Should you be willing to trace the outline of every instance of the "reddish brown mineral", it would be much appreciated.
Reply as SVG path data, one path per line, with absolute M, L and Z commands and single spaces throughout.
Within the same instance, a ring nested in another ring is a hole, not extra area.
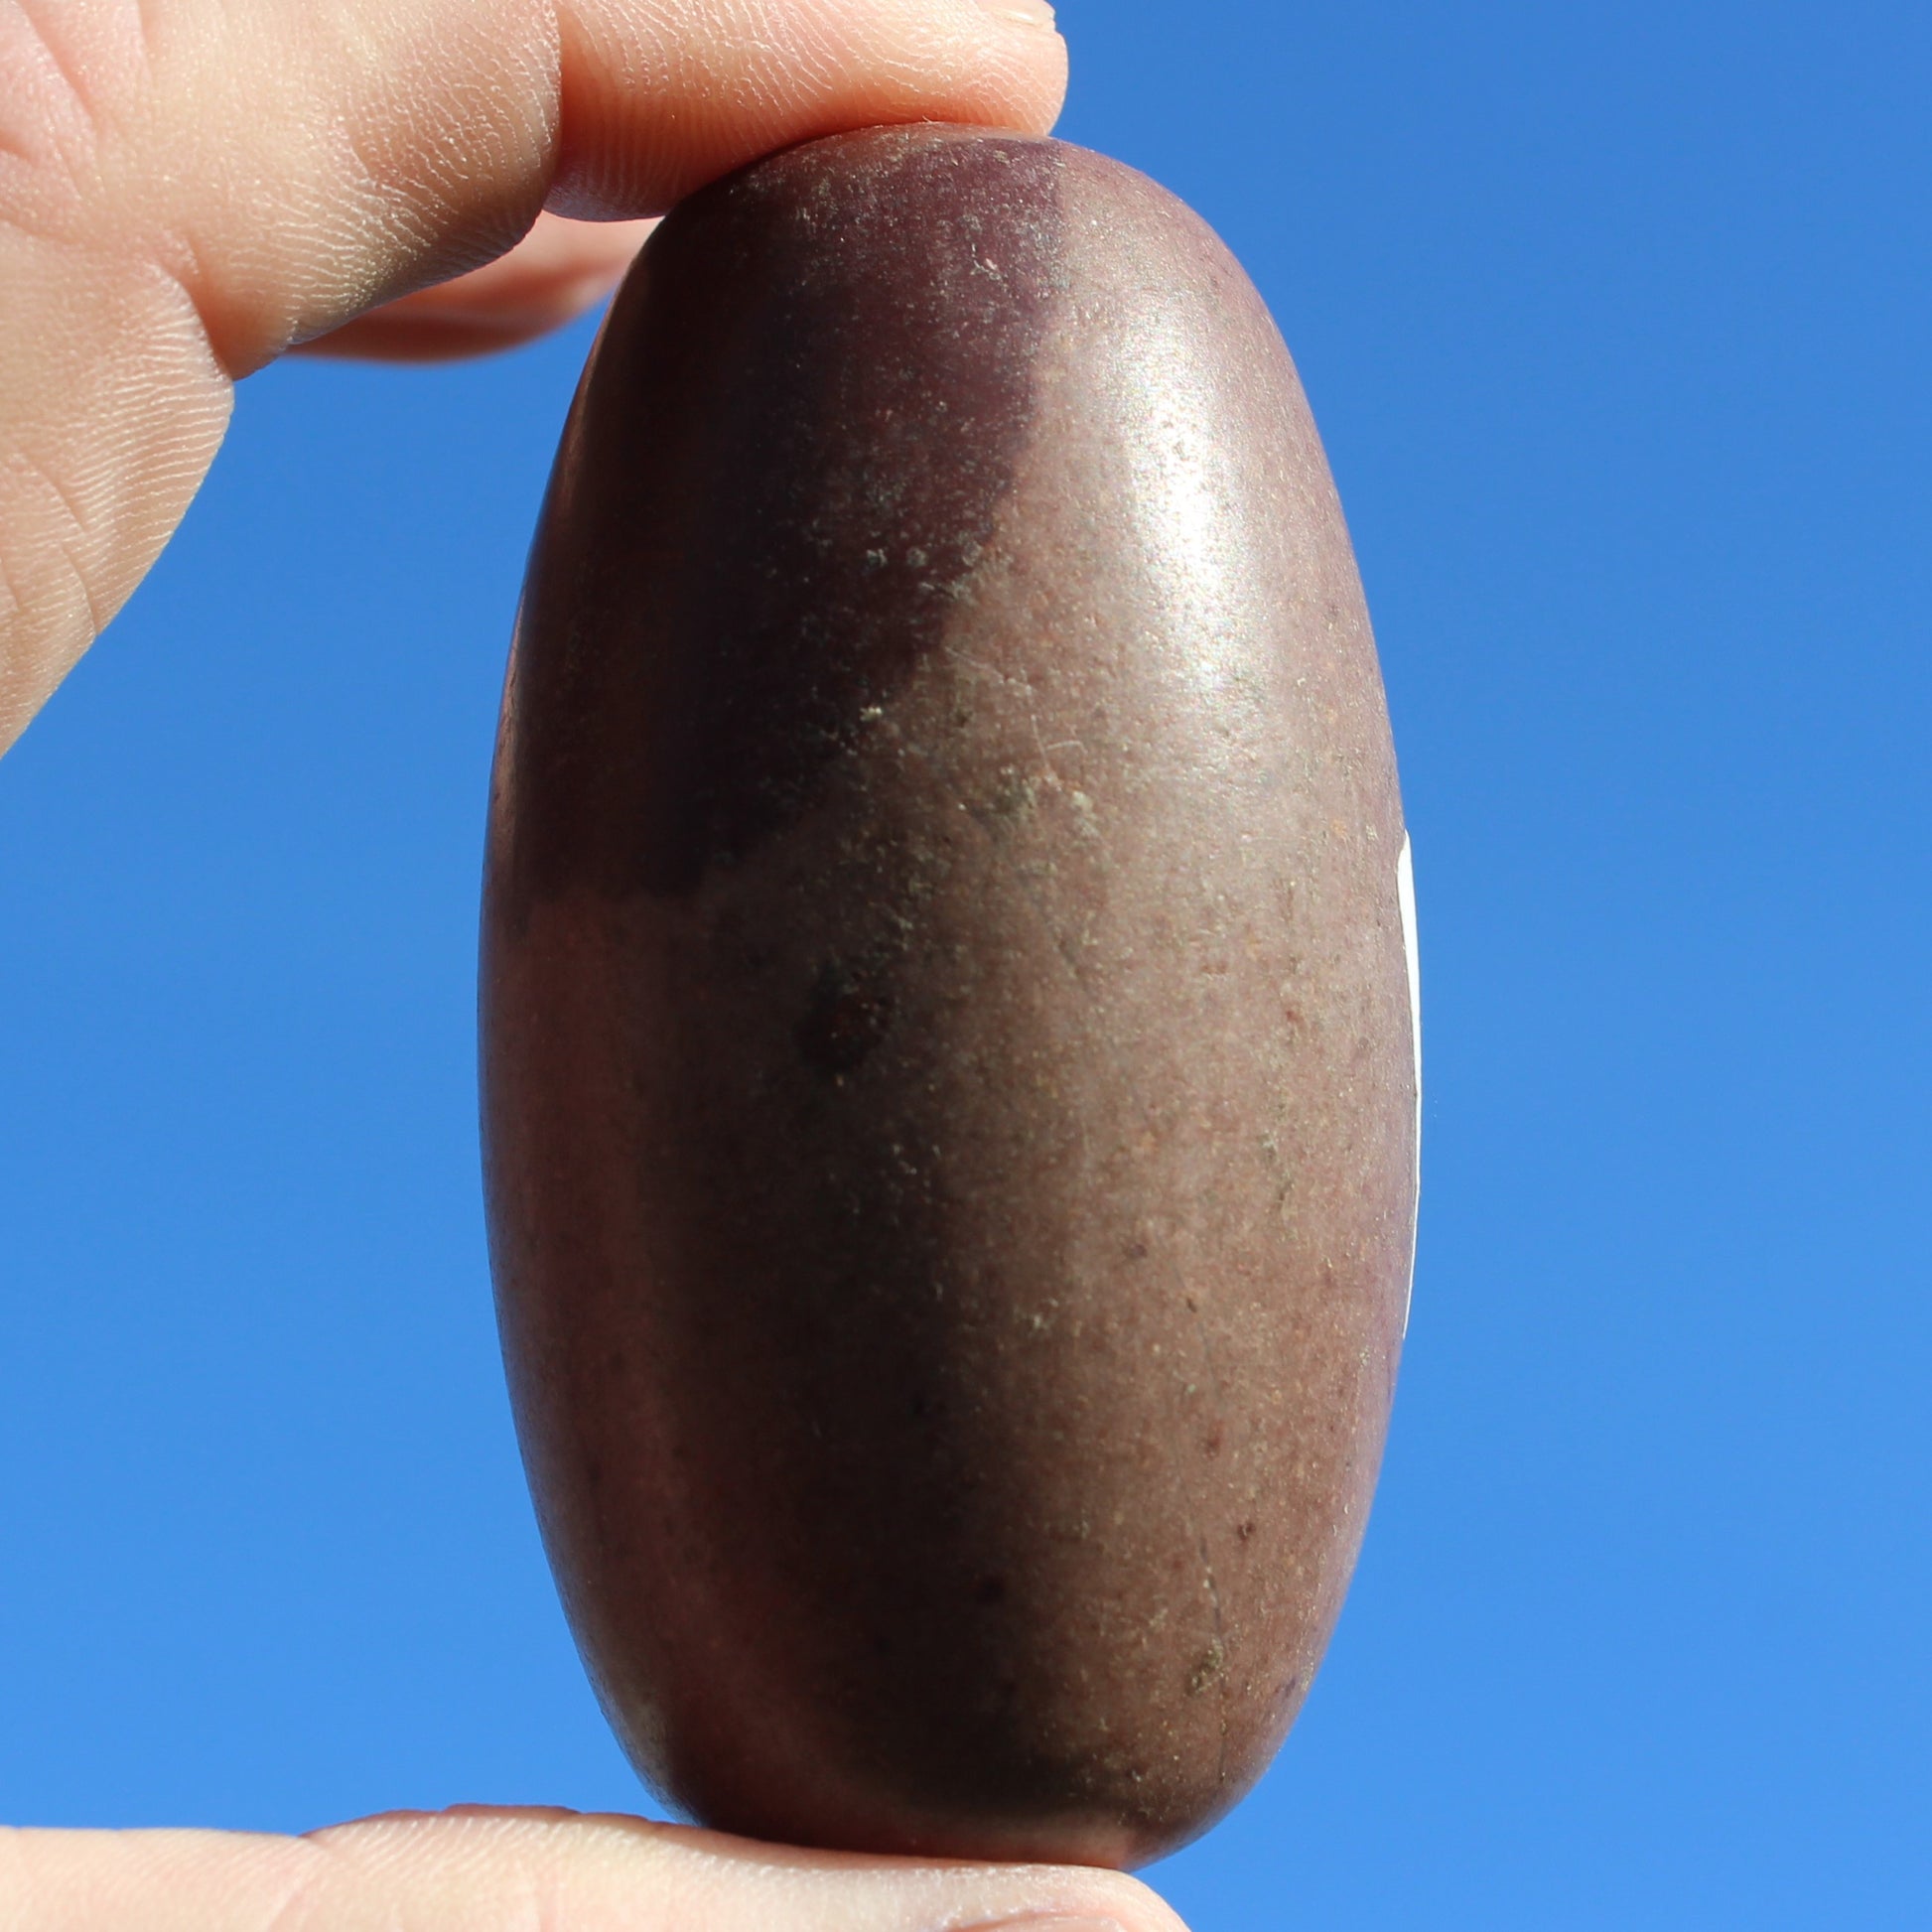
M 535 550 L 508 684 L 491 816 L 484 931 L 484 1095 L 493 1253 L 516 1413 L 543 1528 L 571 1618 L 611 1720 L 645 1776 L 702 1821 L 761 1837 L 859 1850 L 1138 1863 L 1200 1833 L 1259 1776 L 1304 1699 L 1363 1533 L 1388 1410 L 1412 1259 L 1417 1082 L 1399 876 L 1406 841 L 1376 660 L 1343 520 L 1288 354 L 1253 287 L 1203 224 L 1132 170 L 1056 143 L 922 126 L 826 140 L 764 161 L 697 195 L 666 221 L 616 303 L 570 421 Z

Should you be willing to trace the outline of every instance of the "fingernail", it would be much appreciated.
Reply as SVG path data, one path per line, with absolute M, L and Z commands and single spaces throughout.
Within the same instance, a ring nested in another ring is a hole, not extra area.
M 1050 32 L 1056 30 L 1056 10 L 1045 0 L 978 0 L 984 11 L 998 19 Z M 1061 1923 L 1077 1932 L 1082 1932 L 1088 1921 L 1038 1921 L 1052 1932 L 1060 1932 Z M 1015 1921 L 1024 1926 L 1028 1921 Z

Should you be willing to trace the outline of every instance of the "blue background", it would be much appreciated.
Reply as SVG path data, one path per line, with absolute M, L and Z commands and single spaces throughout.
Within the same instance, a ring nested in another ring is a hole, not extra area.
M 1417 0 L 1067 0 L 1077 78 L 1064 133 L 1140 164 L 1199 207 L 1249 263 L 1297 351 L 1348 506 L 1383 649 L 1418 856 L 1429 1060 L 1424 1226 L 1415 1317 L 1383 1488 L 1351 1601 L 1303 1723 L 1260 1792 L 1206 1842 L 1152 1874 L 1198 1927 L 1897 1927 L 1932 1911 L 1927 1210 L 1928 431 L 1932 431 L 1932 33 L 1922 6 L 1862 1 L 1426 5 Z M 291 364 L 249 381 L 216 472 L 156 575 L 0 773 L 0 1818 L 293 1828 L 381 1807 L 475 1799 L 629 1807 L 638 1797 L 579 1675 L 531 1528 L 493 1350 L 474 1142 L 473 966 L 483 803 L 501 660 L 527 536 L 588 329 L 506 359 L 430 373 Z

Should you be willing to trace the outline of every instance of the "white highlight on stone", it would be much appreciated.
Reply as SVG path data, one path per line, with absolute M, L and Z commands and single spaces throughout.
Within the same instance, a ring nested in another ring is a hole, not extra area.
M 1419 1221 L 1413 1221 L 1410 1283 L 1405 1303 L 1403 1333 L 1406 1336 L 1413 1303 L 1417 1229 L 1419 1224 L 1422 1129 L 1422 1032 L 1421 1031 L 1420 957 L 1411 842 L 1407 835 L 1397 861 L 1397 892 L 1405 946 L 1413 1043 L 1416 1100 L 1416 1197 Z

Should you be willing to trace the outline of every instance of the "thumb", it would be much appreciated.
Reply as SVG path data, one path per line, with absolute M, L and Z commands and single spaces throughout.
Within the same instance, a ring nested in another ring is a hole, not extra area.
M 0 1832 L 0 1923 L 21 1932 L 355 1932 L 377 1925 L 400 1932 L 1183 1932 L 1178 1920 L 1149 1889 L 1123 1874 L 1084 1868 L 929 1863 L 795 1851 L 628 1818 L 482 1811 L 373 1819 L 297 1840 L 195 1832 Z
M 383 301 L 488 261 L 517 240 L 543 207 L 606 217 L 656 213 L 700 184 L 765 151 L 818 134 L 884 121 L 946 119 L 1044 130 L 1064 88 L 1064 52 L 1041 0 L 267 0 L 242 8 L 221 0 L 7 0 L 0 8 L 0 284 L 9 294 L 0 357 L 0 749 L 11 740 L 151 565 L 197 489 L 224 431 L 233 379 Z

